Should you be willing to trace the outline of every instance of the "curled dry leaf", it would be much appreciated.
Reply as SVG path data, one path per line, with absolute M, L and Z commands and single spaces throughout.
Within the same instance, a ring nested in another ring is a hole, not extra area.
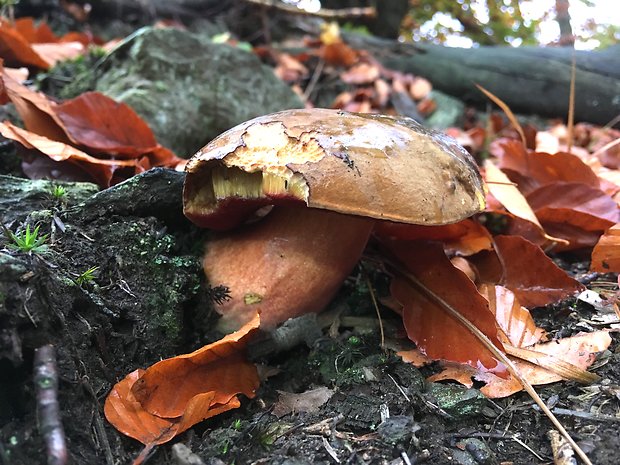
M 558 182 L 551 184 L 544 185 L 527 195 L 527 200 L 536 213 L 537 217 L 543 224 L 547 223 L 566 224 L 574 226 L 587 231 L 604 231 L 620 220 L 618 206 L 613 199 L 598 188 L 583 183 L 567 182 Z
M 498 363 L 481 341 L 446 310 L 446 304 L 455 309 L 486 336 L 494 345 L 503 350 L 502 345 L 497 336 L 498 329 L 493 315 L 488 308 L 488 302 L 480 295 L 472 281 L 449 261 L 444 252 L 441 244 L 423 241 L 394 241 L 385 243 L 393 255 L 401 262 L 421 285 L 415 286 L 403 276 L 396 276 L 391 283 L 391 294 L 402 306 L 402 316 L 408 336 L 426 356 L 435 360 L 450 360 L 501 373 L 505 370 L 502 364 Z
M 484 250 L 489 250 L 493 248 L 491 236 L 487 229 L 474 219 L 466 219 L 457 223 L 435 226 L 413 225 L 385 221 L 375 224 L 374 234 L 379 237 L 403 240 L 428 240 L 441 241 L 448 255 L 456 254 L 464 256 L 469 256 Z
M 522 307 L 514 294 L 508 289 L 502 286 L 484 284 L 480 286 L 479 291 L 489 302 L 489 308 L 494 315 L 498 324 L 506 338 L 508 343 L 516 347 L 527 347 L 539 342 L 545 337 L 545 331 L 541 328 L 537 327 L 530 313 L 526 308 Z
M 189 354 L 180 355 L 157 363 L 148 368 L 132 387 L 132 392 L 145 410 L 161 417 L 173 418 L 182 415 L 188 402 L 195 396 L 205 392 L 214 391 L 213 405 L 224 405 L 240 393 L 252 398 L 259 382 L 255 365 L 246 361 L 243 351 L 249 335 L 259 326 L 259 317 L 256 315 L 239 330 L 214 343 L 208 345 Z
M 479 280 L 483 283 L 501 284 L 514 292 L 521 304 L 527 307 L 534 307 L 547 305 L 561 300 L 582 291 L 585 287 L 569 276 L 552 261 L 538 246 L 519 236 L 496 236 L 494 239 L 495 253 L 487 253 L 483 252 L 471 258 L 479 273 Z
M 133 158 L 152 150 L 158 145 L 153 133 L 146 123 L 126 104 L 117 102 L 110 98 L 98 92 L 88 92 L 54 107 L 54 111 L 67 135 L 73 143 L 87 147 L 96 152 L 101 152 L 113 155 L 123 155 L 129 158 Z
M 546 360 L 552 364 L 554 359 L 569 363 L 578 369 L 585 370 L 596 360 L 596 353 L 607 349 L 611 342 L 611 337 L 607 331 L 597 331 L 592 333 L 585 334 L 539 344 L 529 347 L 532 351 L 551 356 Z M 488 384 L 480 390 L 487 396 L 493 398 L 505 397 L 521 390 L 522 388 L 519 382 L 511 377 L 504 379 L 495 376 L 491 373 L 478 373 L 475 378 Z M 551 370 L 526 361 L 512 358 L 522 376 L 533 385 L 546 384 L 563 380 L 562 376 Z
M 520 142 L 514 140 L 498 139 L 490 145 L 490 152 L 500 160 L 500 168 L 514 171 L 536 183 L 531 186 L 535 188 L 544 185 L 559 182 L 573 182 L 585 184 L 596 188 L 600 186 L 598 178 L 591 168 L 577 156 L 561 152 L 553 154 L 531 152 L 526 150 Z
M 380 71 L 377 65 L 366 63 L 359 63 L 341 74 L 340 77 L 342 81 L 348 84 L 362 85 L 363 84 L 371 84 L 380 77 Z
M 259 325 L 258 316 L 238 331 L 193 353 L 162 361 L 145 370 L 135 370 L 114 386 L 106 400 L 104 410 L 107 419 L 117 430 L 147 445 L 134 464 L 140 463 L 153 446 L 166 442 L 195 424 L 203 420 L 240 406 L 237 394 L 242 393 L 252 398 L 259 381 L 254 366 L 245 361 L 241 353 L 248 337 Z M 147 411 L 145 404 L 150 406 L 152 410 L 173 414 L 166 417 Z M 147 382 L 141 381 L 147 375 Z
M 620 223 L 610 227 L 600 239 L 594 248 L 592 253 L 591 270 L 602 272 L 620 272 Z
M 8 122 L 0 123 L 0 133 L 7 138 L 18 142 L 28 149 L 34 149 L 46 155 L 51 159 L 57 162 L 68 161 L 79 165 L 79 167 L 87 173 L 100 185 L 109 185 L 115 170 L 122 167 L 136 167 L 136 160 L 104 160 L 93 157 L 82 151 L 70 145 L 47 138 L 20 128 L 13 125 Z
M 542 236 L 546 236 L 544 229 L 536 215 L 524 196 L 517 187 L 502 170 L 498 168 L 488 159 L 484 165 L 484 176 L 489 193 L 511 214 L 534 225 L 540 231 Z M 490 201 L 488 203 L 490 211 L 495 210 L 490 206 L 494 203 Z
M 14 104 L 28 131 L 17 128 L 7 122 L 1 127 L 4 136 L 17 141 L 28 148 L 37 150 L 59 163 L 53 169 L 71 180 L 76 165 L 103 188 L 155 166 L 178 168 L 186 163 L 169 150 L 159 145 L 147 124 L 128 106 L 96 92 L 89 92 L 59 105 L 49 100 L 44 94 L 35 92 L 22 85 L 3 72 L 1 78 L 6 95 Z M 91 154 L 78 149 L 74 145 L 79 146 Z M 35 175 L 38 170 L 28 170 Z M 93 157 L 96 153 L 103 158 Z M 69 168 L 65 162 L 72 162 Z M 130 169 L 118 171 L 122 167 Z

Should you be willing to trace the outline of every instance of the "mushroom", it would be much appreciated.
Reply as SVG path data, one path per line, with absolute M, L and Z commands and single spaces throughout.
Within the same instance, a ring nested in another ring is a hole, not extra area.
M 223 133 L 200 150 L 187 164 L 184 191 L 184 213 L 194 224 L 221 232 L 207 244 L 203 265 L 209 283 L 227 286 L 231 297 L 215 306 L 221 315 L 219 328 L 228 331 L 238 328 L 260 309 L 262 326 L 270 328 L 289 318 L 310 312 L 319 312 L 328 304 L 361 256 L 375 224 L 379 220 L 427 225 L 440 225 L 456 222 L 482 210 L 485 204 L 482 180 L 471 156 L 447 136 L 424 128 L 411 119 L 322 109 L 284 111 L 252 119 Z

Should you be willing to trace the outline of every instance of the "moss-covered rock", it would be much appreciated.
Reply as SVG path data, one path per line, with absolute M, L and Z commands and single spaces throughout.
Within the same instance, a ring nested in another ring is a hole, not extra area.
M 189 156 L 211 139 L 230 127 L 259 115 L 290 108 L 302 108 L 302 103 L 292 90 L 276 77 L 271 69 L 263 65 L 254 54 L 226 44 L 215 44 L 200 36 L 176 29 L 155 29 L 147 28 L 112 54 L 106 61 L 107 70 L 98 80 L 96 89 L 117 100 L 129 104 L 148 122 L 161 144 L 167 146 L 181 156 Z

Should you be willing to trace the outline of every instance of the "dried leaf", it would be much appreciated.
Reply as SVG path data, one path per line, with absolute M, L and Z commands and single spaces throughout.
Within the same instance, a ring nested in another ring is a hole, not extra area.
M 198 394 L 212 391 L 216 393 L 213 399 L 214 404 L 225 405 L 240 392 L 252 398 L 259 383 L 257 372 L 254 365 L 246 361 L 243 352 L 249 334 L 258 328 L 259 322 L 258 316 L 256 316 L 239 330 L 214 343 L 193 352 L 161 361 L 149 367 L 132 388 L 132 392 L 145 410 L 160 417 L 173 418 L 182 415 L 189 401 Z
M 546 222 L 572 225 L 587 231 L 603 231 L 619 221 L 619 211 L 618 206 L 612 198 L 597 188 L 580 183 L 557 182 L 552 184 L 545 185 L 530 193 L 527 197 L 527 201 L 535 211 L 536 215 L 543 224 Z
M 35 149 L 46 155 L 56 161 L 70 161 L 79 165 L 83 170 L 87 172 L 96 180 L 99 185 L 108 186 L 115 170 L 121 167 L 136 167 L 136 160 L 105 160 L 96 158 L 89 155 L 70 145 L 43 137 L 15 126 L 8 122 L 0 123 L 0 133 L 5 137 L 17 141 L 25 147 L 31 149 Z
M 585 370 L 596 360 L 595 353 L 605 350 L 611 344 L 611 338 L 608 332 L 604 331 L 595 332 L 535 345 L 529 348 L 533 351 L 548 354 Z M 476 379 L 484 381 L 488 384 L 480 390 L 487 396 L 493 398 L 506 397 L 522 389 L 520 383 L 512 378 L 503 379 L 489 373 L 476 374 Z M 547 369 L 519 359 L 512 359 L 520 372 L 532 385 L 546 384 L 562 380 L 561 376 Z
M 498 329 L 493 316 L 488 307 L 488 303 L 478 292 L 473 282 L 463 273 L 452 265 L 445 255 L 441 244 L 422 241 L 395 241 L 387 244 L 390 250 L 406 267 L 425 289 L 417 289 L 403 277 L 396 276 L 391 283 L 391 294 L 403 307 L 402 316 L 408 336 L 426 356 L 436 360 L 442 359 L 466 363 L 476 367 L 483 366 L 487 369 L 503 372 L 505 367 L 498 363 L 481 341 L 445 310 L 445 306 L 436 299 L 430 297 L 427 290 L 455 309 L 481 331 L 501 350 L 502 346 L 497 336 Z
M 55 103 L 51 101 L 42 93 L 33 91 L 13 79 L 2 70 L 2 79 L 7 95 L 14 105 L 24 123 L 25 127 L 29 131 L 56 141 L 67 143 L 71 142 L 64 131 L 61 123 L 57 118 L 54 112 Z
M 290 413 L 313 413 L 318 411 L 333 395 L 334 391 L 324 386 L 316 389 L 306 391 L 298 394 L 278 390 L 279 398 L 273 409 L 272 413 L 279 418 Z
M 540 360 L 542 354 L 548 354 L 549 358 L 543 362 L 559 361 L 558 365 L 572 365 L 571 371 L 582 374 L 596 359 L 596 353 L 607 349 L 611 342 L 611 338 L 606 330 L 590 333 L 530 346 L 530 350 L 538 354 Z M 501 378 L 492 373 L 478 370 L 468 365 L 458 364 L 451 362 L 442 362 L 442 371 L 429 377 L 429 381 L 454 380 L 468 387 L 473 385 L 472 378 L 487 384 L 480 389 L 487 397 L 494 398 L 506 397 L 522 390 L 520 382 L 512 377 Z M 510 356 L 521 375 L 532 385 L 540 385 L 560 381 L 564 378 L 553 371 L 526 361 Z M 412 359 L 419 362 L 424 361 L 409 351 L 398 353 L 406 361 Z M 589 373 L 591 380 L 597 376 Z M 560 371 L 565 368 L 557 366 Z
M 36 52 L 32 48 L 26 39 L 17 31 L 7 26 L 6 23 L 0 24 L 0 55 L 8 65 L 14 67 L 25 66 L 43 69 L 48 69 L 51 65 Z
M 431 226 L 417 225 L 385 221 L 377 222 L 373 233 L 379 237 L 404 240 L 433 240 L 443 242 L 444 248 L 448 254 L 456 254 L 467 256 L 493 248 L 491 236 L 487 229 L 474 219 L 466 219 L 456 223 L 447 225 Z
M 526 308 L 522 307 L 514 294 L 508 289 L 502 286 L 484 284 L 480 286 L 479 291 L 489 302 L 489 308 L 494 315 L 499 326 L 506 336 L 508 341 L 512 346 L 519 347 L 527 347 L 539 342 L 545 336 L 546 332 L 541 328 L 537 327 L 530 313 Z
M 620 272 L 620 224 L 616 224 L 607 230 L 597 243 L 592 253 L 591 270 L 602 272 Z
M 488 190 L 509 212 L 516 216 L 532 223 L 542 230 L 542 226 L 539 221 L 534 212 L 528 203 L 525 197 L 506 175 L 489 160 L 484 163 L 484 175 Z
M 533 307 L 542 306 L 559 301 L 582 291 L 585 287 L 570 277 L 551 260 L 538 246 L 519 236 L 496 236 L 494 240 L 496 254 L 482 253 L 470 258 L 478 269 L 481 282 L 503 285 L 514 292 L 521 304 L 527 307 Z
M 522 145 L 515 140 L 498 139 L 491 144 L 490 151 L 500 159 L 500 168 L 514 171 L 536 183 L 531 186 L 535 188 L 544 185 L 559 182 L 573 182 L 585 184 L 595 188 L 601 187 L 598 178 L 591 168 L 575 155 L 561 152 L 554 154 L 530 152 L 524 149 Z M 527 195 L 527 191 L 522 191 Z
M 236 393 L 243 393 L 252 398 L 258 383 L 256 371 L 252 364 L 252 371 L 246 367 L 247 363 L 240 353 L 244 346 L 247 338 L 259 325 L 258 314 L 254 319 L 238 331 L 195 352 L 159 362 L 146 370 L 136 370 L 114 386 L 105 403 L 104 412 L 108 421 L 124 434 L 134 438 L 147 446 L 133 464 L 141 463 L 147 453 L 153 446 L 166 442 L 195 424 L 203 420 L 240 406 Z M 151 406 L 153 410 L 161 410 L 167 413 L 173 412 L 179 414 L 164 417 L 148 411 L 145 407 L 145 403 Z M 226 363 L 230 366 L 225 370 L 228 375 L 224 378 L 219 378 L 222 373 L 218 366 Z M 173 360 L 187 360 L 190 365 L 180 365 Z M 197 380 L 194 371 L 199 372 L 202 377 L 210 379 Z M 212 371 L 204 370 L 205 365 L 216 368 Z M 237 371 L 239 376 L 230 376 L 230 372 Z M 200 390 L 201 386 L 209 389 Z
M 373 83 L 380 75 L 380 71 L 377 65 L 366 63 L 359 63 L 341 74 L 339 79 L 348 84 L 360 85 Z
M 61 122 L 66 133 L 74 143 L 87 147 L 93 150 L 115 155 L 122 155 L 132 158 L 154 149 L 157 145 L 156 139 L 148 125 L 126 104 L 117 102 L 110 98 L 98 92 L 87 92 L 54 108 L 55 113 Z

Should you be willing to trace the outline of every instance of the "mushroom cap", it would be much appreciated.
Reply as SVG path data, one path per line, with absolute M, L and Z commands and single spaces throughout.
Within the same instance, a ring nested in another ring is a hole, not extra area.
M 309 207 L 397 222 L 430 225 L 453 223 L 483 210 L 485 205 L 483 183 L 473 158 L 450 137 L 423 127 L 410 118 L 354 113 L 325 109 L 303 109 L 283 111 L 252 119 L 225 132 L 206 145 L 188 161 L 184 191 L 184 214 L 199 226 L 222 230 L 237 226 L 262 206 L 301 203 Z

